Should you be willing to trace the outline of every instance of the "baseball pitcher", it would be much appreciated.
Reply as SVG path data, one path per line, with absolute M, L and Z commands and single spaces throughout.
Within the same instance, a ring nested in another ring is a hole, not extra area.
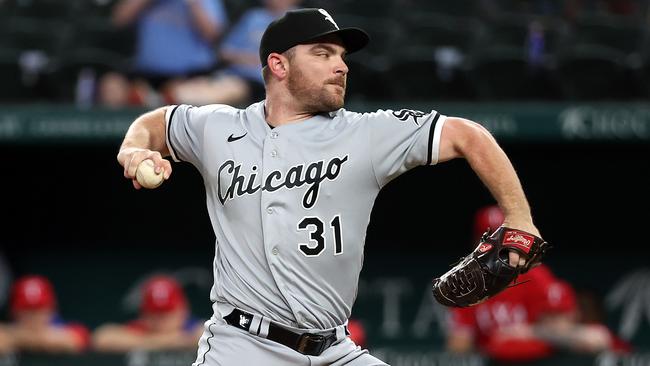
M 374 201 L 382 186 L 410 169 L 422 165 L 433 165 L 455 158 L 465 158 L 492 193 L 505 214 L 505 225 L 538 235 L 522 187 L 509 160 L 486 129 L 469 120 L 448 117 L 436 111 L 382 110 L 371 113 L 356 113 L 343 109 L 348 69 L 344 57 L 366 46 L 370 37 L 359 28 L 339 28 L 334 18 L 323 9 L 291 10 L 268 26 L 261 40 L 260 53 L 267 98 L 242 110 L 225 105 L 192 106 L 174 105 L 156 109 L 137 118 L 127 132 L 117 158 L 136 189 L 142 187 L 135 178 L 138 165 L 149 158 L 166 180 L 173 170 L 165 155 L 177 162 L 189 162 L 199 170 L 204 179 L 208 212 L 215 232 L 214 285 L 211 291 L 214 315 L 206 322 L 195 365 L 386 365 L 349 340 L 346 324 L 356 297 L 359 273 L 362 267 L 365 233 Z M 512 266 L 524 265 L 525 257 L 514 252 L 506 253 Z

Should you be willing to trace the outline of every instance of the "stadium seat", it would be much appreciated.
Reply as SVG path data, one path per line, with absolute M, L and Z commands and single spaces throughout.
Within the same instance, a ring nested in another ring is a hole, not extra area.
M 648 29 L 646 25 L 634 17 L 628 17 L 608 15 L 585 15 L 577 18 L 570 26 L 570 31 L 558 52 L 558 69 L 563 79 L 563 91 L 573 98 L 584 99 L 589 98 L 621 100 L 641 97 L 648 94 L 647 80 L 644 65 L 648 47 Z M 591 76 L 587 70 L 591 70 Z
M 478 19 L 471 17 L 451 16 L 438 13 L 420 13 L 418 14 L 404 14 L 402 18 L 405 36 L 391 54 L 391 78 L 395 79 L 395 89 L 394 93 L 400 97 L 411 95 L 416 98 L 423 99 L 427 97 L 441 99 L 454 99 L 473 98 L 476 94 L 467 79 L 466 67 L 466 61 L 473 50 L 481 41 L 484 33 L 482 24 Z M 404 84 L 404 79 L 411 80 Z M 413 76 L 409 70 L 413 70 Z
M 387 67 L 385 58 L 374 57 L 368 54 L 357 53 L 348 57 L 346 61 L 349 71 L 347 83 L 347 98 L 357 100 L 389 100 L 393 97 L 390 85 L 390 76 L 386 72 Z
M 623 100 L 633 97 L 634 88 L 630 88 L 627 76 L 624 53 L 618 50 L 602 46 L 582 44 L 573 46 L 564 50 L 558 55 L 557 70 L 561 83 L 564 98 L 572 100 L 602 100 L 606 99 Z
M 52 71 L 48 79 L 49 84 L 59 98 L 68 102 L 74 100 L 75 90 L 79 76 L 82 71 L 87 71 L 95 77 L 95 81 L 102 75 L 110 71 L 126 72 L 128 67 L 128 59 L 119 54 L 114 53 L 100 48 L 78 48 L 62 56 L 53 62 Z
M 565 39 L 568 32 L 568 28 L 565 22 L 558 18 L 529 15 L 506 13 L 500 13 L 502 14 L 484 22 L 486 28 L 485 35 L 489 41 L 485 45 L 490 46 L 526 47 L 529 43 L 533 32 L 539 32 L 543 38 L 545 52 L 548 54 L 553 54 Z
M 338 14 L 335 19 L 340 27 L 359 27 L 365 30 L 369 35 L 371 39 L 369 45 L 360 52 L 384 56 L 388 55 L 391 49 L 397 47 L 400 42 L 404 41 L 405 34 L 403 29 L 399 22 L 391 19 L 377 18 L 354 15 L 346 14 Z
M 11 11 L 11 7 L 8 2 L 9 1 L 0 1 L 0 21 L 4 23 L 4 22 L 12 16 Z
M 482 22 L 476 18 L 460 16 L 451 16 L 439 13 L 426 12 L 424 13 L 404 14 L 401 18 L 403 25 L 405 37 L 401 43 L 410 47 L 452 47 L 460 51 L 461 53 L 466 54 L 478 44 L 484 36 L 484 28 Z
M 385 100 L 391 97 L 391 91 L 386 73 L 388 62 L 388 54 L 403 38 L 403 32 L 398 22 L 390 19 L 377 18 L 346 14 L 337 14 L 335 18 L 340 27 L 353 26 L 363 28 L 371 38 L 369 45 L 362 50 L 347 57 L 346 62 L 349 68 L 348 85 L 347 93 L 349 97 L 359 100 L 375 99 Z
M 2 5 L 2 10 L 11 16 L 38 18 L 48 20 L 56 19 L 61 20 L 67 20 L 71 18 L 82 0 L 67 0 L 63 1 L 59 0 L 5 0 L 0 2 Z
M 563 12 L 566 5 L 564 1 L 550 0 L 490 0 L 489 3 L 495 15 L 498 14 L 509 13 L 513 15 L 526 16 L 530 16 L 559 17 Z
M 487 23 L 487 36 L 489 39 L 489 45 L 508 46 L 523 48 L 527 44 L 531 25 L 527 19 L 518 17 L 500 17 Z
M 440 48 L 420 48 L 402 49 L 391 58 L 387 76 L 391 79 L 391 88 L 394 98 L 401 100 L 429 100 L 434 99 L 443 100 L 474 99 L 474 93 L 467 81 L 466 74 L 463 64 L 458 64 L 452 67 L 445 67 L 444 63 L 439 54 Z
M 531 64 L 527 57 L 525 48 L 521 47 L 495 46 L 489 49 L 485 49 L 483 53 L 475 56 L 470 62 L 470 71 L 471 79 L 481 100 L 544 100 L 557 99 L 559 96 L 551 74 L 544 64 Z
M 19 50 L 4 48 L 0 48 L 0 80 L 2 80 L 2 86 L 0 89 L 0 103 L 9 103 L 24 102 L 33 97 L 33 90 L 25 83 L 23 71 L 19 63 L 21 51 Z
M 396 6 L 394 7 L 404 13 L 413 12 L 411 13 L 430 12 L 434 12 L 447 15 L 456 16 L 483 16 L 485 13 L 485 8 L 482 0 L 460 0 L 446 1 L 434 0 L 430 1 L 412 0 L 395 0 Z
M 134 51 L 136 34 L 132 28 L 117 28 L 107 19 L 99 17 L 91 18 L 90 17 L 79 21 L 75 25 L 75 35 L 73 41 L 74 47 L 81 48 L 101 48 L 111 52 L 119 54 L 125 57 L 131 57 Z
M 640 58 L 640 67 L 636 70 L 631 70 L 632 78 L 635 82 L 634 86 L 636 87 L 639 92 L 646 100 L 650 99 L 650 42 L 646 42 L 642 50 Z
M 338 21 L 338 15 L 343 13 L 356 14 L 372 17 L 379 17 L 390 18 L 395 12 L 401 10 L 397 8 L 396 9 L 394 0 L 342 0 L 334 2 L 329 0 L 324 8 L 331 12 Z
M 590 44 L 612 48 L 624 53 L 626 56 L 640 52 L 644 43 L 648 36 L 648 30 L 645 24 L 639 21 L 625 17 L 611 16 L 583 16 L 577 18 L 571 26 L 570 43 L 575 44 Z
M 83 14 L 83 17 L 110 19 L 112 11 L 112 7 L 116 4 L 118 0 L 81 0 L 77 11 L 79 14 Z
M 42 19 L 34 18 L 11 17 L 7 22 L 0 24 L 0 45 L 4 47 L 25 50 L 39 50 L 51 55 L 60 52 L 72 35 L 72 27 L 67 23 L 62 21 L 52 20 L 47 21 Z

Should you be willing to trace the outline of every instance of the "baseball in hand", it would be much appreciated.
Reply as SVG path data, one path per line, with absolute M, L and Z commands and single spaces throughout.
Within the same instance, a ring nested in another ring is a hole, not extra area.
M 146 159 L 141 162 L 138 166 L 136 172 L 136 179 L 141 186 L 148 189 L 152 189 L 156 188 L 162 184 L 164 180 L 162 171 L 156 175 L 154 163 L 151 159 Z

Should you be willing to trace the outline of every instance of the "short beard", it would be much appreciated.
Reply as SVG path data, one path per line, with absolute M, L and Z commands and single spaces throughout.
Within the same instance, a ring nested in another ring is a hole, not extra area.
M 337 110 L 343 107 L 345 94 L 345 86 L 342 98 L 326 90 L 325 85 L 318 88 L 309 83 L 303 72 L 295 64 L 288 76 L 287 83 L 287 87 L 292 96 L 298 100 L 306 111 L 314 113 L 329 112 Z

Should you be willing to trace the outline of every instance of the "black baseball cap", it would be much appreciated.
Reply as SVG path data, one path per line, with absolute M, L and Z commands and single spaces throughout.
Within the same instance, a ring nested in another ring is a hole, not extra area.
M 292 10 L 287 12 L 281 17 L 273 21 L 266 29 L 262 37 L 259 51 L 260 55 L 260 60 L 263 67 L 267 65 L 267 61 L 268 55 L 274 52 L 278 53 L 282 53 L 299 44 L 303 44 L 323 36 L 331 34 L 336 34 L 341 38 L 348 54 L 360 50 L 368 44 L 370 38 L 366 32 L 359 28 L 354 27 L 348 28 L 339 28 L 330 14 L 326 10 L 315 8 L 303 8 L 305 9 Z

